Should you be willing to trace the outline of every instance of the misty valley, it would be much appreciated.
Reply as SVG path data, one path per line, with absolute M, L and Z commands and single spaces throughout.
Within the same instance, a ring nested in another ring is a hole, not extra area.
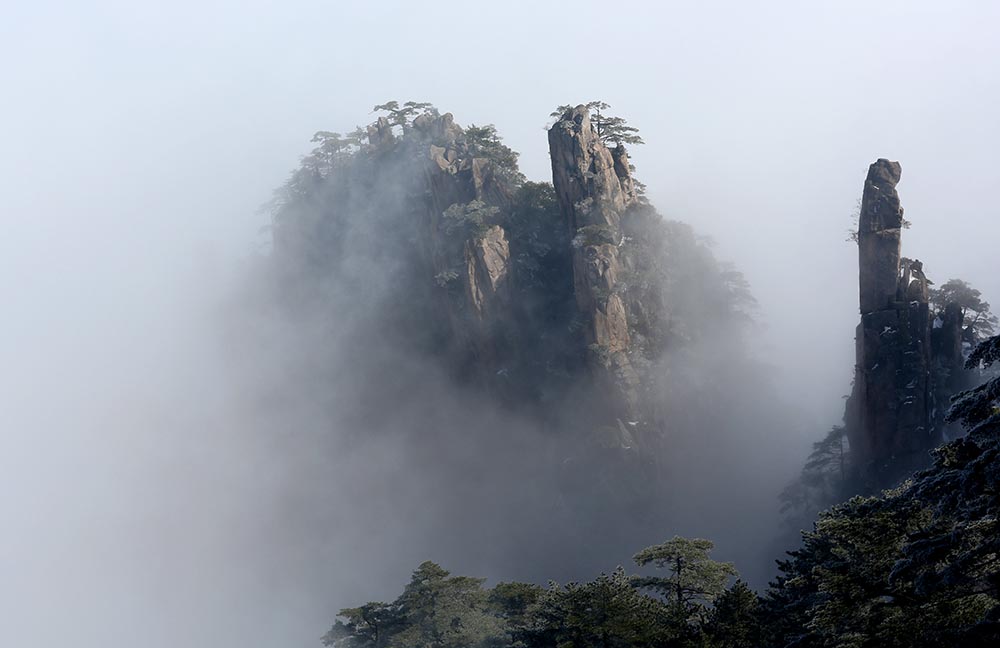
M 678 214 L 661 215 L 651 201 L 628 152 L 644 143 L 638 130 L 602 101 L 556 107 L 546 126 L 552 182 L 529 181 L 494 125 L 462 124 L 428 103 L 391 101 L 375 107 L 376 120 L 349 133 L 318 131 L 311 151 L 267 206 L 272 248 L 256 265 L 233 320 L 232 361 L 251 365 L 261 350 L 280 358 L 282 379 L 267 385 L 265 408 L 283 422 L 281 442 L 299 446 L 330 479 L 327 523 L 346 538 L 331 560 L 366 564 L 411 559 L 412 577 L 392 596 L 357 577 L 354 597 L 336 601 L 322 644 L 336 648 L 697 646 L 710 647 L 987 646 L 1000 642 L 1000 408 L 1000 340 L 988 301 L 967 281 L 934 275 L 935 261 L 905 257 L 902 240 L 913 225 L 902 216 L 900 163 L 878 158 L 867 170 L 850 239 L 857 245 L 859 300 L 855 365 L 840 425 L 813 432 L 814 446 L 794 481 L 773 468 L 773 454 L 796 420 L 795 406 L 773 378 L 773 360 L 760 348 L 760 309 L 748 281 Z M 810 313 L 800 309 L 801 327 L 810 327 Z M 428 546 L 436 555 L 413 555 Z

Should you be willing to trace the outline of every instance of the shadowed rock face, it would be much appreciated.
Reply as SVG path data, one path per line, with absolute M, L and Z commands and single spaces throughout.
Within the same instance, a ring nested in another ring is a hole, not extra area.
M 928 301 L 928 284 L 921 261 L 904 259 L 900 254 L 903 213 L 896 187 L 902 174 L 899 163 L 881 159 L 870 166 L 863 190 L 858 233 L 859 255 L 859 288 L 861 320 L 856 333 L 856 379 L 845 417 L 850 438 L 855 476 L 863 490 L 870 491 L 889 486 L 905 475 L 928 464 L 928 451 L 942 442 L 943 418 L 948 402 L 937 402 L 945 398 L 956 365 L 961 366 L 961 312 L 950 307 L 937 329 L 933 329 Z

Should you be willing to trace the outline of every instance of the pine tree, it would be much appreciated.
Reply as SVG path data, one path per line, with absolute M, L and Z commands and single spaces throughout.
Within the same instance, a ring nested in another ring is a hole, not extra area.
M 742 580 L 738 580 L 716 599 L 706 629 L 706 633 L 713 648 L 759 648 L 761 641 L 760 603 L 758 595 Z
M 637 128 L 630 126 L 624 118 L 607 115 L 605 111 L 612 107 L 608 104 L 600 100 L 588 102 L 584 106 L 590 114 L 591 124 L 600 140 L 608 146 L 627 144 L 635 145 L 644 144 Z M 574 108 L 574 106 L 566 104 L 558 107 L 549 116 L 558 118 Z
M 652 590 L 661 596 L 673 610 L 678 619 L 693 621 L 703 620 L 706 607 L 725 591 L 727 581 L 738 574 L 731 563 L 719 562 L 709 558 L 715 543 L 704 539 L 691 539 L 675 536 L 672 540 L 645 548 L 632 557 L 639 566 L 651 565 L 669 572 L 669 576 L 638 576 L 633 578 L 633 583 L 638 587 Z

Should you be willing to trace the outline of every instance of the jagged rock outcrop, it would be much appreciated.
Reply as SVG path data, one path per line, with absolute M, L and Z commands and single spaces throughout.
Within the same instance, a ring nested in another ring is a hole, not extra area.
M 421 134 L 427 143 L 423 153 L 427 162 L 426 173 L 433 224 L 437 224 L 442 213 L 453 204 L 478 200 L 503 207 L 509 204 L 511 197 L 510 188 L 497 176 L 492 161 L 475 156 L 463 140 L 463 129 L 455 123 L 450 112 L 436 117 L 426 114 L 416 118 L 412 125 L 413 130 Z
M 511 277 L 511 254 L 505 230 L 499 225 L 482 225 L 486 231 L 469 233 L 443 222 L 447 210 L 477 203 L 495 211 L 508 208 L 511 197 L 510 187 L 498 176 L 491 160 L 476 157 L 463 140 L 464 130 L 455 123 L 450 112 L 439 116 L 423 115 L 414 120 L 412 127 L 427 140 L 425 173 L 427 184 L 426 200 L 427 244 L 434 276 L 461 282 L 462 291 L 445 291 L 444 301 L 452 326 L 452 336 L 471 352 L 470 362 L 476 366 L 476 372 L 484 377 L 495 375 L 501 364 L 498 331 L 510 317 Z
M 367 127 L 367 134 L 370 146 L 377 149 L 391 146 L 396 140 L 392 130 L 392 126 L 386 117 L 379 117 L 375 123 Z
M 496 169 L 494 161 L 478 154 L 450 113 L 425 112 L 407 123 L 380 117 L 366 129 L 367 142 L 346 142 L 336 135 L 336 149 L 318 148 L 299 172 L 293 200 L 286 206 L 284 219 L 275 230 L 275 253 L 291 268 L 337 277 L 338 291 L 356 291 L 360 301 L 370 276 L 380 276 L 379 294 L 386 296 L 381 303 L 370 302 L 372 325 L 393 327 L 390 336 L 444 357 L 466 376 L 492 377 L 503 364 L 501 345 L 503 326 L 509 318 L 511 287 L 511 254 L 507 232 L 496 222 L 511 203 L 512 186 Z M 447 218 L 450 208 L 458 218 Z M 472 215 L 461 211 L 471 205 Z
M 467 302 L 477 323 L 501 317 L 510 305 L 510 249 L 503 228 L 494 224 L 485 234 L 466 241 L 464 256 L 465 265 L 464 280 Z
M 587 346 L 589 364 L 612 396 L 613 408 L 619 417 L 636 418 L 638 377 L 628 356 L 630 340 L 628 317 L 624 301 L 619 293 L 622 268 L 619 251 L 622 241 L 621 220 L 625 212 L 637 199 L 625 148 L 620 145 L 612 151 L 601 141 L 591 123 L 588 110 L 581 105 L 564 113 L 548 132 L 554 186 L 564 220 L 573 237 L 573 273 L 576 302 L 583 322 L 584 342 Z
M 635 201 L 635 193 L 624 146 L 615 148 L 616 158 L 598 136 L 590 121 L 589 112 L 583 105 L 567 111 L 550 129 L 548 135 L 554 186 L 568 226 L 573 233 L 586 226 L 604 226 L 615 230 L 619 228 L 621 217 L 627 207 Z
M 896 186 L 902 176 L 899 163 L 881 159 L 871 165 L 865 182 L 858 225 L 860 321 L 856 334 L 856 367 L 854 387 L 845 415 L 856 481 L 862 490 L 870 491 L 885 487 L 930 461 L 928 452 L 942 441 L 943 419 L 946 403 L 937 402 L 946 395 L 949 380 L 948 371 L 961 363 L 961 312 L 948 307 L 943 321 L 931 322 L 928 283 L 921 261 L 901 257 L 901 233 L 905 223 Z

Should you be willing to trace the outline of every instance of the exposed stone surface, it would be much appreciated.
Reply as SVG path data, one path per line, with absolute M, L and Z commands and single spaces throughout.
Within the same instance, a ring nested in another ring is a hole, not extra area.
M 442 215 L 450 207 L 476 201 L 502 209 L 510 203 L 510 188 L 497 174 L 491 160 L 474 157 L 464 142 L 462 128 L 457 125 L 449 112 L 439 116 L 423 115 L 414 120 L 412 127 L 426 138 L 426 241 L 432 274 L 460 282 L 461 291 L 442 290 L 442 306 L 448 312 L 453 340 L 471 356 L 469 363 L 485 381 L 503 366 L 498 331 L 510 317 L 511 297 L 511 267 L 509 243 L 503 228 L 498 225 L 489 226 L 485 232 L 459 241 L 442 226 Z
M 367 128 L 367 133 L 370 145 L 377 149 L 384 147 L 391 146 L 395 139 L 393 134 L 391 125 L 385 117 L 379 117 L 375 123 Z
M 949 307 L 939 327 L 934 330 L 929 307 L 928 282 L 921 262 L 900 257 L 903 211 L 896 188 L 902 174 L 899 163 L 881 159 L 870 166 L 864 187 L 858 229 L 859 259 L 859 295 L 861 318 L 856 334 L 856 368 L 854 388 L 845 415 L 856 477 L 861 488 L 870 491 L 888 486 L 929 461 L 928 451 L 941 442 L 946 404 L 937 401 L 947 397 L 951 370 L 961 371 L 961 312 Z M 932 329 L 936 342 L 932 346 Z
M 615 173 L 619 180 L 620 185 L 624 194 L 624 198 L 626 205 L 633 203 L 637 200 L 637 196 L 634 179 L 631 176 L 631 168 L 626 149 L 624 145 L 619 143 L 612 152 L 614 164 Z
M 476 319 L 482 321 L 503 313 L 510 303 L 510 248 L 503 229 L 498 226 L 493 226 L 483 235 L 466 242 L 464 257 L 466 266 L 464 278 L 467 298 Z
M 629 343 L 628 323 L 624 305 L 619 295 L 615 293 L 621 269 L 617 247 L 609 244 L 580 246 L 573 254 L 574 287 L 577 305 L 581 313 L 588 314 L 593 318 L 592 327 L 587 328 L 589 344 L 597 344 L 613 352 L 627 351 Z
M 625 148 L 620 145 L 612 152 L 601 140 L 592 126 L 587 108 L 579 105 L 564 114 L 548 131 L 554 186 L 564 220 L 574 237 L 573 264 L 575 299 L 584 323 L 584 341 L 589 351 L 590 363 L 600 381 L 606 382 L 621 416 L 634 417 L 637 399 L 636 390 L 637 378 L 628 356 L 630 341 L 627 310 L 619 291 L 619 277 L 622 271 L 618 248 L 622 240 L 621 219 L 627 208 L 636 201 L 636 195 Z
M 435 226 L 441 213 L 453 204 L 478 200 L 503 207 L 510 203 L 510 188 L 497 176 L 493 163 L 489 160 L 473 156 L 462 140 L 463 129 L 455 123 L 450 112 L 436 117 L 422 115 L 414 120 L 412 127 L 424 135 L 428 143 L 426 156 L 429 162 L 426 173 L 429 185 L 432 214 Z
M 954 439 L 965 433 L 958 422 L 949 423 L 944 420 L 949 406 L 951 396 L 959 392 L 972 387 L 970 374 L 965 368 L 965 357 L 963 345 L 964 333 L 964 315 L 961 306 L 956 303 L 949 303 L 941 314 L 932 323 L 931 334 L 932 352 L 934 360 L 931 371 L 934 377 L 933 408 L 935 426 L 941 430 L 945 440 Z
M 900 163 L 881 159 L 871 165 L 864 186 L 859 223 L 860 310 L 864 314 L 887 308 L 890 302 L 895 300 L 899 282 L 900 260 L 900 241 L 903 213 L 896 187 L 901 177 Z
M 617 161 L 610 150 L 599 139 L 590 121 L 589 113 L 585 107 L 578 106 L 566 113 L 549 129 L 549 140 L 554 186 L 568 226 L 574 231 L 588 225 L 604 225 L 614 228 L 619 228 L 621 215 L 635 197 L 624 147 L 616 149 L 619 156 Z

